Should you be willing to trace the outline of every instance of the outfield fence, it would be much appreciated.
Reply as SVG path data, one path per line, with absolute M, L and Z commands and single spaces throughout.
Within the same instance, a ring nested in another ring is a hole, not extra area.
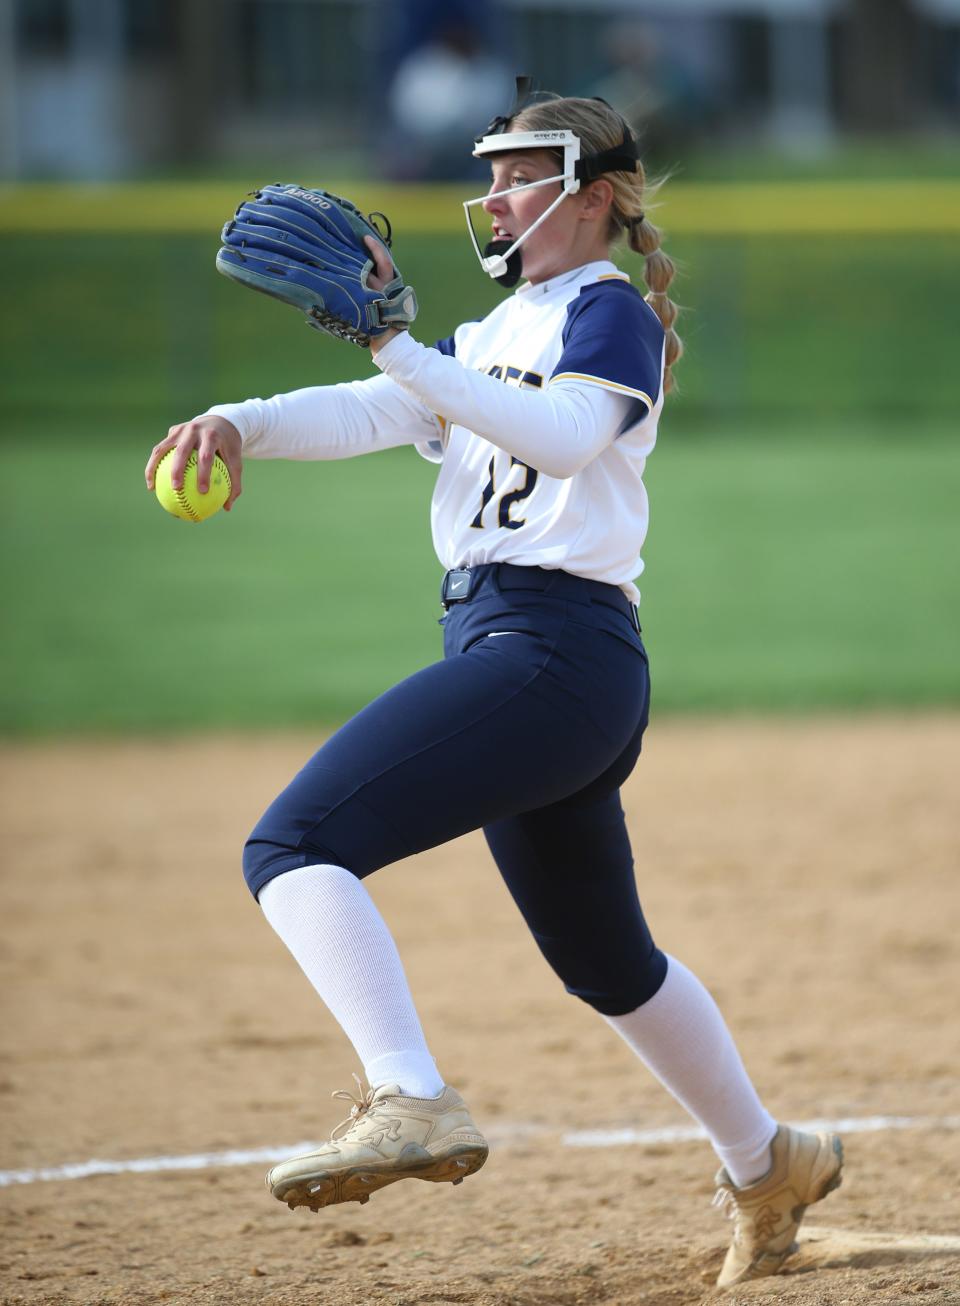
M 669 184 L 661 191 L 654 213 L 681 274 L 674 284 L 686 354 L 676 372 L 679 388 L 672 410 L 673 425 L 729 420 L 770 433 L 785 418 L 953 419 L 959 400 L 955 360 L 955 305 L 960 299 L 960 182 L 926 181 Z M 218 401 L 355 378 L 370 371 L 368 358 L 307 331 L 284 306 L 244 293 L 213 272 L 219 232 L 244 190 L 243 184 L 146 183 L 102 186 L 29 185 L 0 191 L 0 227 L 5 239 L 5 295 L 0 317 L 0 379 L 7 410 L 18 418 L 149 412 L 153 421 L 170 423 Z M 417 337 L 430 342 L 490 310 L 504 295 L 479 269 L 466 237 L 460 201 L 471 185 L 406 187 L 342 184 L 363 208 L 386 211 L 394 227 L 397 261 L 421 299 Z M 639 285 L 642 262 L 628 251 L 618 256 Z
M 699 183 L 671 181 L 655 206 L 660 220 L 674 233 L 705 235 L 880 235 L 960 232 L 960 182 L 945 180 L 826 181 Z M 206 233 L 213 232 L 238 203 L 239 183 L 154 182 L 126 184 L 28 184 L 0 189 L 0 231 L 7 233 Z M 388 213 L 398 231 L 425 233 L 461 232 L 465 223 L 460 202 L 476 193 L 476 184 L 408 185 L 345 182 L 331 183 L 328 189 L 350 196 L 363 210 L 380 209 Z

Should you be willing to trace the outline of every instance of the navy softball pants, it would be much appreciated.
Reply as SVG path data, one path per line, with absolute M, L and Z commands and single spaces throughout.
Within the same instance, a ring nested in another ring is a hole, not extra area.
M 626 1014 L 653 996 L 666 976 L 666 959 L 654 945 L 640 908 L 619 789 L 637 761 L 648 716 L 649 679 L 646 655 L 630 604 L 620 588 L 541 568 L 491 564 L 472 568 L 470 599 L 452 604 L 444 620 L 444 660 L 423 669 L 375 700 L 331 737 L 265 812 L 244 850 L 244 875 L 255 896 L 271 878 L 291 869 L 316 864 L 338 864 L 362 878 L 379 868 L 482 826 L 494 858 L 542 953 L 570 991 L 606 1015 Z

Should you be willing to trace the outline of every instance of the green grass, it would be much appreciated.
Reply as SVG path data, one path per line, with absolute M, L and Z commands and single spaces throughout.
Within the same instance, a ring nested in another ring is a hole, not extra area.
M 166 516 L 142 486 L 141 470 L 158 425 L 140 417 L 119 429 L 87 419 L 20 423 L 0 448 L 8 499 L 3 521 L 7 631 L 2 647 L 0 729 L 13 734 L 335 724 L 396 680 L 440 654 L 437 590 L 440 572 L 430 544 L 428 521 L 433 469 L 408 450 L 331 464 L 249 463 L 238 508 L 197 528 Z M 684 429 L 669 418 L 647 474 L 653 509 L 642 605 L 658 710 L 786 710 L 960 703 L 960 610 L 955 559 L 960 460 L 951 427 L 886 428 L 854 423 L 762 430 Z
M 878 437 L 876 427 L 852 424 L 813 431 L 781 431 L 768 443 L 718 430 L 666 441 L 651 461 L 647 480 L 653 507 L 642 612 L 654 662 L 659 704 L 672 709 L 795 709 L 933 705 L 960 701 L 960 590 L 956 565 L 960 454 L 934 430 L 912 430 L 908 440 L 893 426 Z

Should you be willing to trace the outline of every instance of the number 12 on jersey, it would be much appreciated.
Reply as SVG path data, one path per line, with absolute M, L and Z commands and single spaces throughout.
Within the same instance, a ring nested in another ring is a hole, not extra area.
M 512 507 L 527 498 L 532 492 L 537 482 L 539 472 L 512 455 L 508 472 L 515 466 L 523 468 L 525 473 L 523 482 L 518 488 L 507 493 L 500 492 L 497 506 L 488 513 L 488 507 L 496 495 L 495 477 L 496 455 L 490 458 L 488 470 L 488 480 L 482 491 L 480 509 L 470 524 L 472 528 L 481 529 L 491 526 L 498 526 L 514 530 L 524 526 L 526 518 L 510 517 Z M 488 521 L 483 520 L 486 512 Z M 490 517 L 495 511 L 495 517 Z

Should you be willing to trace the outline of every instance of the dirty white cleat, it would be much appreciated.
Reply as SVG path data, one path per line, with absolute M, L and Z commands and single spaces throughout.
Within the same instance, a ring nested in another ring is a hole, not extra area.
M 436 1099 L 403 1096 L 396 1084 L 363 1091 L 358 1080 L 358 1099 L 343 1091 L 332 1094 L 352 1101 L 350 1117 L 334 1130 L 330 1142 L 313 1152 L 291 1158 L 270 1169 L 266 1182 L 272 1194 L 291 1208 L 306 1206 L 315 1211 L 329 1205 L 350 1201 L 367 1202 L 372 1192 L 403 1178 L 458 1183 L 484 1165 L 489 1147 L 473 1122 L 460 1095 L 447 1085 Z
M 717 1175 L 718 1190 L 713 1203 L 725 1208 L 734 1223 L 734 1236 L 717 1282 L 721 1288 L 777 1273 L 786 1259 L 796 1248 L 795 1237 L 807 1206 L 820 1200 L 840 1185 L 844 1151 L 839 1137 L 830 1133 L 810 1134 L 781 1125 L 771 1144 L 772 1163 L 767 1175 L 750 1185 L 738 1189 L 723 1168 Z

